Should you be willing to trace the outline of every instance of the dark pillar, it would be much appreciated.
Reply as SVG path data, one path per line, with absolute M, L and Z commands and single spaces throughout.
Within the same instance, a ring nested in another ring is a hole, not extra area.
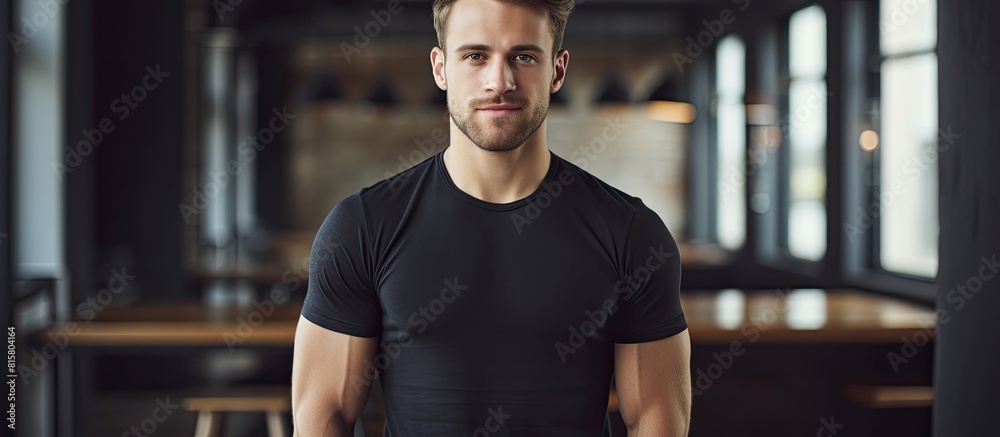
M 106 117 L 114 124 L 114 129 L 94 151 L 94 200 L 92 213 L 96 219 L 95 245 L 97 250 L 95 286 L 106 286 L 112 270 L 125 269 L 125 273 L 133 276 L 143 298 L 175 298 L 185 294 L 184 223 L 178 204 L 190 202 L 189 196 L 182 197 L 185 147 L 184 114 L 186 110 L 184 96 L 184 2 L 136 2 L 124 0 L 102 0 L 93 2 L 93 127 Z M 157 86 L 143 93 L 143 80 L 158 67 L 168 76 L 146 80 L 145 86 Z M 145 95 L 141 102 L 123 103 L 122 94 Z M 81 135 L 79 131 L 66 142 L 75 143 Z M 73 75 L 73 65 L 66 74 Z M 101 287 L 90 290 L 91 295 Z
M 937 305 L 940 315 L 937 332 L 934 419 L 934 436 L 995 435 L 997 396 L 1000 391 L 1000 326 L 1000 272 L 994 262 L 1000 259 L 1000 109 L 1000 29 L 1000 5 L 992 0 L 949 0 L 938 2 L 939 78 L 940 125 L 944 133 L 939 139 L 940 213 L 940 256 Z
M 275 133 L 274 140 L 261 151 L 256 159 L 257 171 L 257 213 L 263 225 L 270 232 L 289 229 L 288 208 L 288 177 L 290 129 Z M 273 116 L 272 109 L 276 108 L 280 111 L 282 107 L 288 106 L 290 112 L 295 112 L 289 97 L 287 84 L 291 79 L 289 68 L 291 62 L 289 47 L 278 45 L 262 45 L 256 48 L 258 82 L 257 127 L 266 127 Z
M 96 266 L 94 239 L 94 232 L 99 213 L 94 207 L 95 159 L 83 159 L 68 173 L 62 174 L 65 193 L 65 237 L 66 265 L 71 296 L 69 302 L 60 302 L 56 307 L 64 306 L 68 308 L 77 301 L 93 295 L 97 282 L 94 277 Z M 92 1 L 67 3 L 64 10 L 67 14 L 66 35 L 65 114 L 65 145 L 75 145 L 82 140 L 82 132 L 100 128 L 97 122 L 102 118 L 110 115 L 94 111 L 93 94 L 94 48 L 92 40 L 93 30 Z M 72 317 L 72 314 L 60 314 L 65 317 Z

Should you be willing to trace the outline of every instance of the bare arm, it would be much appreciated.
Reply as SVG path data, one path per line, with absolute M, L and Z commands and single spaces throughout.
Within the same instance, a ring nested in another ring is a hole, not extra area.
M 675 335 L 661 340 L 644 343 L 615 345 L 615 383 L 621 413 L 630 437 L 687 436 L 689 427 L 692 395 L 690 368 L 690 339 L 687 329 Z
M 377 338 L 356 337 L 325 329 L 300 316 L 295 334 L 292 377 L 292 410 L 295 436 L 352 437 L 355 423 L 361 414 L 369 395 L 374 369 L 372 364 L 377 346 Z

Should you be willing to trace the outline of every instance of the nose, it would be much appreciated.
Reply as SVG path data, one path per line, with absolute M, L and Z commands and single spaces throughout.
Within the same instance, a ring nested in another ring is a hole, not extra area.
M 510 65 L 501 58 L 490 63 L 483 71 L 484 79 L 484 87 L 487 92 L 491 91 L 501 95 L 516 88 L 514 81 L 514 75 Z

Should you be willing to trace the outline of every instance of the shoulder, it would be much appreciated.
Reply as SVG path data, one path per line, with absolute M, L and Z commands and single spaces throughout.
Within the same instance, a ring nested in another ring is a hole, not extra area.
M 352 234 L 363 234 L 358 236 L 367 237 L 366 233 L 373 225 L 377 228 L 380 220 L 397 215 L 393 211 L 408 204 L 407 199 L 412 198 L 420 185 L 420 181 L 432 173 L 434 156 L 432 156 L 410 168 L 356 191 L 334 204 L 320 228 L 319 233 L 324 236 Z
M 563 158 L 556 156 L 559 161 L 559 169 L 555 179 L 566 186 L 576 187 L 575 192 L 586 197 L 588 202 L 605 212 L 616 212 L 630 217 L 638 213 L 642 214 L 655 213 L 651 210 L 637 197 L 631 195 L 615 187 L 575 164 Z
M 400 199 L 411 198 L 424 184 L 422 182 L 435 174 L 440 152 L 429 157 L 407 169 L 379 181 L 367 187 L 361 189 L 356 193 L 361 201 L 369 210 L 376 211 L 380 210 L 385 206 L 397 204 Z
M 332 208 L 330 215 L 345 218 L 353 218 L 363 221 L 370 220 L 379 216 L 391 215 L 393 208 L 408 204 L 405 200 L 413 197 L 421 185 L 421 181 L 432 175 L 434 170 L 435 156 L 431 156 L 410 168 L 378 181 L 371 185 L 360 189 L 336 203 Z
M 557 180 L 570 180 L 570 186 L 577 186 L 573 191 L 579 196 L 584 196 L 577 204 L 586 205 L 592 212 L 609 226 L 622 232 L 621 237 L 625 247 L 664 247 L 667 251 L 676 252 L 676 242 L 661 217 L 638 197 L 629 194 L 615 187 L 567 160 L 560 158 L 560 172 L 567 172 Z

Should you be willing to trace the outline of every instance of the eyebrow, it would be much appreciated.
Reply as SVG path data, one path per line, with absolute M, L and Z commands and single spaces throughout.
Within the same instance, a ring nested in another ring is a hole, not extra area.
M 534 44 L 519 44 L 511 47 L 510 52 L 521 52 L 525 51 L 542 53 L 546 52 L 542 48 Z M 492 50 L 490 46 L 483 44 L 466 44 L 455 49 L 455 52 L 472 51 L 487 51 Z

